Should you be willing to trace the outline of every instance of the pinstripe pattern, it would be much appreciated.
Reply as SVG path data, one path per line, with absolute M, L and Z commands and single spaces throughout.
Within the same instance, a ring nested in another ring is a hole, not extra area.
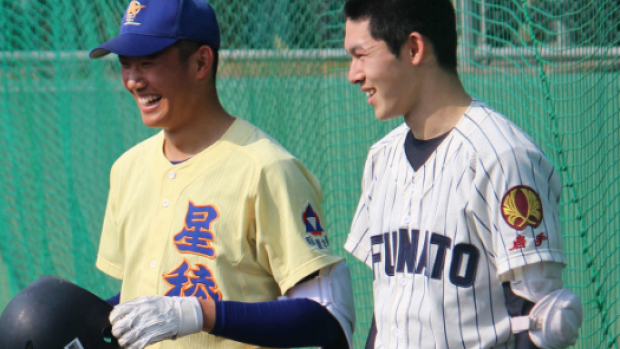
M 370 148 L 361 185 L 363 191 L 345 248 L 373 269 L 375 309 L 378 333 L 375 348 L 513 348 L 514 344 L 499 275 L 515 268 L 542 261 L 565 262 L 559 228 L 558 206 L 561 184 L 552 166 L 532 140 L 514 124 L 482 102 L 474 100 L 464 116 L 422 167 L 415 172 L 405 156 L 404 145 L 409 128 L 403 123 Z M 543 220 L 535 229 L 530 225 L 520 231 L 515 230 L 503 219 L 501 206 L 503 198 L 513 188 L 522 185 L 529 187 L 538 193 L 542 204 Z M 525 238 L 525 248 L 515 248 L 518 235 Z M 535 239 L 541 232 L 548 238 L 536 246 Z

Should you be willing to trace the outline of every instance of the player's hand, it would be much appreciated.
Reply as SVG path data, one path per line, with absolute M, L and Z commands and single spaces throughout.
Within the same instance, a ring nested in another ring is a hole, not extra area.
M 123 348 L 132 349 L 142 349 L 146 346 L 167 339 L 173 339 L 187 335 L 200 332 L 203 325 L 203 317 L 200 302 L 197 297 L 176 297 L 154 296 L 145 296 L 116 306 L 110 315 L 110 321 L 112 325 L 112 334 L 117 338 L 119 343 Z

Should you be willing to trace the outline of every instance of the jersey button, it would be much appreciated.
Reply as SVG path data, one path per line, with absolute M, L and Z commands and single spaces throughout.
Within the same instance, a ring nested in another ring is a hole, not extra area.
M 174 179 L 176 176 L 175 172 L 174 171 L 170 171 L 168 175 L 170 179 Z
M 150 262 L 150 268 L 153 268 L 151 269 L 155 268 L 156 264 L 156 261 L 154 260 Z
M 404 217 L 403 222 L 404 225 L 409 225 L 410 223 L 410 219 L 409 215 L 408 215 Z
M 399 329 L 395 329 L 394 332 L 394 334 L 397 338 L 400 334 L 400 330 Z
M 168 207 L 169 205 L 169 201 L 168 199 L 164 199 L 163 201 L 163 205 L 164 207 Z
M 402 285 L 406 285 L 408 283 L 407 279 L 403 278 L 402 280 L 401 278 L 401 283 Z

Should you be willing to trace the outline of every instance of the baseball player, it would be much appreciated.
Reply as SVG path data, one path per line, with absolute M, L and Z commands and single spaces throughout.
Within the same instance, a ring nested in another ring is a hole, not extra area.
M 220 34 L 215 12 L 204 0 L 132 0 L 121 22 L 120 35 L 94 49 L 90 57 L 97 58 L 113 52 L 118 54 L 124 86 L 137 102 L 144 124 L 162 131 L 129 150 L 116 161 L 111 170 L 109 196 L 96 266 L 108 275 L 122 280 L 119 305 L 111 312 L 112 333 L 124 348 L 139 349 L 154 344 L 151 348 L 171 349 L 283 347 L 320 346 L 326 348 L 350 348 L 354 317 L 350 274 L 342 257 L 331 255 L 320 205 L 322 196 L 318 181 L 303 165 L 274 140 L 252 125 L 227 113 L 218 99 L 215 82 Z
M 457 35 L 454 10 L 450 0 L 349 0 L 345 6 L 346 26 L 345 47 L 352 58 L 348 79 L 365 93 L 379 121 L 404 116 L 404 123 L 372 146 L 368 154 L 362 181 L 362 193 L 345 248 L 373 269 L 374 307 L 375 316 L 366 348 L 565 348 L 575 343 L 582 320 L 582 309 L 580 299 L 562 285 L 562 270 L 565 264 L 558 212 L 561 188 L 559 176 L 541 150 L 521 129 L 480 100 L 472 99 L 465 91 L 457 74 Z

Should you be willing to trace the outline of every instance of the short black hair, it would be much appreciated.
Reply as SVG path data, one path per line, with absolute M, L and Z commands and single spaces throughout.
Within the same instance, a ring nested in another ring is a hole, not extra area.
M 344 14 L 347 20 L 358 21 L 369 20 L 370 34 L 376 40 L 385 41 L 391 52 L 398 57 L 403 44 L 407 41 L 411 32 L 417 32 L 429 39 L 435 51 L 438 63 L 443 68 L 456 74 L 457 70 L 457 41 L 456 18 L 455 10 L 450 0 L 348 0 L 344 8 Z
M 177 48 L 178 52 L 179 62 L 183 65 L 187 64 L 190 56 L 198 51 L 199 48 L 205 45 L 205 44 L 196 41 L 186 40 L 178 40 L 173 46 Z M 213 74 L 213 81 L 215 81 L 216 76 L 218 67 L 219 59 L 219 51 L 214 49 L 213 68 L 212 66 Z

